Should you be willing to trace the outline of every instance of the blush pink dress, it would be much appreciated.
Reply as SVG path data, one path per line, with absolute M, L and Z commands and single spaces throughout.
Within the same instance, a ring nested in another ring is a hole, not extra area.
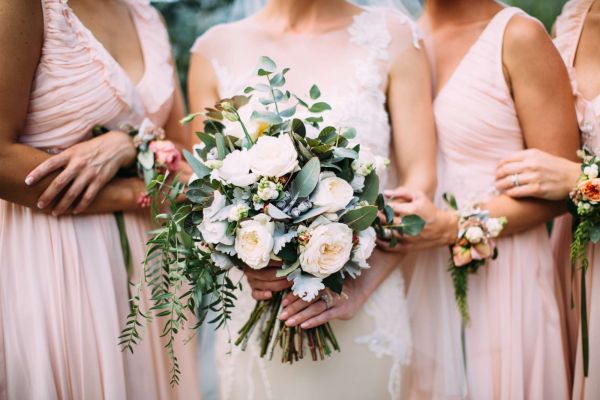
M 497 240 L 499 257 L 469 277 L 468 301 L 472 320 L 464 331 L 465 358 L 462 353 L 460 318 L 456 309 L 453 286 L 448 268 L 449 250 L 443 247 L 420 255 L 409 288 L 408 299 L 414 345 L 412 399 L 472 399 L 476 400 L 565 399 L 569 396 L 562 341 L 559 309 L 554 290 L 552 249 L 545 225 L 541 224 L 521 233 Z M 448 82 L 436 97 L 434 107 L 439 142 L 437 203 L 442 206 L 441 195 L 445 192 L 454 193 L 461 207 L 495 197 L 495 174 L 497 163 L 505 156 L 524 149 L 524 140 L 516 109 L 503 73 L 502 58 L 504 33 L 511 19 L 516 16 L 529 17 L 518 8 L 505 8 L 494 17 L 464 57 Z
M 560 286 L 566 318 L 568 354 L 574 372 L 573 391 L 573 399 L 600 399 L 600 344 L 597 340 L 600 334 L 600 264 L 599 245 L 591 246 L 588 253 L 590 267 L 587 273 L 587 303 L 590 344 L 590 361 L 588 378 L 584 378 L 581 342 L 580 317 L 581 304 L 580 297 L 580 274 L 579 270 L 572 279 L 572 270 L 569 255 L 569 248 L 572 238 L 572 219 L 570 215 L 566 215 L 556 220 L 553 232 L 553 242 L 558 273 L 560 274 Z M 586 17 L 595 0 L 571 0 L 565 6 L 563 12 L 555 23 L 556 35 L 555 42 L 570 72 L 576 103 L 576 110 L 582 136 L 582 142 L 596 154 L 600 154 L 600 95 L 591 100 L 583 97 L 578 88 L 574 66 L 575 56 Z
M 181 385 L 172 391 L 168 381 L 169 366 L 160 338 L 158 325 L 144 331 L 144 340 L 133 356 L 120 351 L 117 340 L 128 313 L 128 281 L 114 215 L 67 216 L 56 218 L 16 204 L 0 200 L 0 371 L 0 399 L 135 399 L 198 398 L 193 362 L 193 347 L 181 351 L 184 375 Z M 78 19 L 65 0 L 42 0 L 45 33 L 41 57 L 30 96 L 29 112 L 20 142 L 41 149 L 64 148 L 90 138 L 92 127 L 99 123 L 115 129 L 123 123 L 139 124 L 145 116 L 161 127 L 165 123 L 172 107 L 175 86 L 168 37 L 157 12 L 144 0 L 126 0 L 139 34 L 146 67 L 143 79 L 135 86 L 125 72 Z M 126 225 L 137 275 L 144 255 L 149 215 L 126 214 Z

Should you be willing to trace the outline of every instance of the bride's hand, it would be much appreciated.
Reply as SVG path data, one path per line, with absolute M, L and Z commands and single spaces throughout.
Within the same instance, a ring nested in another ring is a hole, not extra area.
M 284 290 L 292 286 L 292 282 L 288 281 L 286 277 L 277 277 L 276 274 L 278 270 L 280 270 L 281 263 L 272 262 L 269 267 L 258 270 L 253 269 L 247 266 L 243 269 L 249 284 L 252 289 L 252 297 L 256 300 L 268 300 L 272 298 L 272 293 Z
M 398 236 L 398 242 L 396 246 L 390 247 L 389 242 L 379 239 L 377 241 L 379 247 L 383 250 L 393 252 L 407 252 L 448 245 L 454 242 L 457 236 L 457 216 L 452 212 L 438 209 L 430 199 L 423 192 L 411 190 L 406 188 L 399 188 L 385 193 L 390 200 L 388 204 L 393 208 L 395 215 L 395 222 L 399 223 L 403 216 L 414 214 L 418 215 L 425 220 L 426 224 L 421 234 L 415 237 L 402 236 Z
M 365 303 L 367 296 L 363 295 L 356 280 L 357 279 L 349 279 L 344 282 L 343 290 L 341 295 L 336 294 L 327 289 L 323 290 L 319 297 L 310 302 L 303 301 L 295 296 L 291 293 L 283 300 L 283 310 L 279 317 L 288 326 L 296 326 L 300 325 L 303 329 L 313 328 L 324 324 L 335 319 L 342 320 L 348 320 L 353 318 Z
M 130 165 L 134 162 L 136 155 L 136 150 L 130 137 L 124 132 L 113 131 L 81 143 L 76 144 L 60 153 L 49 158 L 30 172 L 25 181 L 30 186 L 35 184 L 52 172 L 62 169 L 60 173 L 45 190 L 38 200 L 38 208 L 43 209 L 55 202 L 58 201 L 52 212 L 53 216 L 65 213 L 80 196 L 81 198 L 72 212 L 79 213 L 85 210 L 95 198 L 99 191 L 116 175 L 120 168 Z

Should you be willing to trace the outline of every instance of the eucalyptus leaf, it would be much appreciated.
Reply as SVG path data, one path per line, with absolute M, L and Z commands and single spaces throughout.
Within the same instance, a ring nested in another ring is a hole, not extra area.
M 408 215 L 403 217 L 401 222 L 402 226 L 402 234 L 409 236 L 416 236 L 420 234 L 423 230 L 426 223 L 420 216 L 412 214 L 414 215 Z M 598 232 L 598 239 L 600 239 L 600 229 Z
M 227 150 L 225 145 L 225 141 L 224 137 L 222 133 L 216 133 L 215 136 L 215 140 L 217 149 L 218 159 L 220 160 L 224 160 L 227 154 Z
M 355 231 L 358 232 L 362 231 L 370 227 L 377 217 L 377 207 L 373 206 L 365 206 L 352 210 L 351 210 L 344 214 L 340 219 L 341 222 L 346 224 Z
M 270 82 L 271 86 L 276 87 L 281 87 L 285 85 L 286 81 L 284 76 L 282 76 L 284 75 L 280 73 L 275 75 L 270 79 Z
M 379 179 L 375 171 L 374 171 L 365 177 L 363 191 L 360 197 L 360 201 L 365 201 L 372 205 L 376 204 L 377 197 L 379 194 Z
M 313 85 L 310 89 L 310 95 L 311 99 L 315 100 L 318 99 L 321 95 L 320 89 L 319 89 L 317 85 Z
M 355 138 L 357 134 L 356 129 L 351 127 L 347 127 L 342 129 L 342 136 L 347 139 L 353 139 Z
M 306 128 L 303 122 L 299 119 L 296 118 L 292 120 L 292 126 L 291 130 L 296 134 L 302 137 L 306 137 Z
M 283 122 L 282 118 L 280 117 L 275 113 L 267 111 L 254 111 L 251 115 L 251 119 L 253 120 L 266 122 L 270 124 L 271 125 L 279 124 Z
M 211 173 L 211 170 L 203 164 L 187 150 L 184 148 L 183 154 L 186 160 L 191 167 L 195 174 L 197 175 L 198 179 L 203 179 Z
M 333 155 L 336 157 L 354 159 L 358 159 L 359 156 L 357 152 L 351 149 L 341 147 L 337 147 L 333 149 Z
M 318 183 L 320 171 L 320 162 L 317 157 L 313 157 L 307 162 L 294 179 L 291 184 L 291 190 L 295 196 L 300 198 L 309 196 L 314 190 Z
M 268 85 L 264 84 L 258 84 L 253 88 L 257 91 L 262 92 L 268 92 L 270 91 L 270 87 Z
M 315 113 L 320 113 L 329 110 L 331 110 L 331 106 L 328 104 L 324 102 L 318 102 L 314 104 L 309 108 L 309 110 L 310 112 Z
M 197 132 L 196 134 L 199 139 L 204 145 L 205 147 L 212 148 L 216 146 L 216 142 L 214 137 L 215 136 L 208 133 L 202 132 Z
M 454 210 L 458 210 L 458 207 L 457 202 L 455 197 L 452 193 L 448 193 L 448 192 L 443 194 L 443 198 L 446 203 L 450 208 Z
M 259 60 L 259 75 L 261 75 L 260 71 L 266 72 L 263 75 L 274 73 L 277 68 L 276 63 L 270 58 L 266 56 L 261 56 Z
M 284 118 L 290 118 L 295 115 L 297 106 L 295 105 L 291 107 L 280 111 L 279 115 Z

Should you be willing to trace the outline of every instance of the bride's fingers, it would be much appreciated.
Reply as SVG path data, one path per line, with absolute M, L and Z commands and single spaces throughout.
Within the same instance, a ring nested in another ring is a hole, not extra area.
M 301 329 L 309 329 L 323 325 L 326 323 L 331 321 L 336 318 L 337 314 L 336 308 L 334 307 L 318 315 L 307 320 L 301 324 Z
M 257 290 L 253 289 L 252 292 L 252 298 L 258 301 L 270 300 L 272 297 L 272 292 L 268 291 Z
M 68 154 L 62 153 L 49 158 L 40 164 L 33 170 L 29 173 L 25 180 L 25 182 L 28 186 L 33 185 L 39 181 L 52 172 L 67 165 L 69 161 L 69 158 Z
M 325 301 L 319 299 L 308 307 L 299 313 L 293 316 L 285 321 L 286 326 L 290 327 L 299 325 L 312 318 L 328 310 Z
M 252 289 L 264 291 L 277 292 L 281 291 L 291 286 L 292 283 L 286 280 L 270 281 L 264 281 L 252 278 L 253 277 L 248 277 L 248 282 Z
M 288 293 L 282 302 L 282 307 L 286 307 L 294 302 L 299 298 L 292 293 Z
M 315 302 L 319 300 L 319 299 L 311 302 L 307 302 L 298 298 L 297 300 L 292 303 L 284 308 L 279 317 L 282 320 L 286 320 L 291 317 L 297 314 L 308 307 Z

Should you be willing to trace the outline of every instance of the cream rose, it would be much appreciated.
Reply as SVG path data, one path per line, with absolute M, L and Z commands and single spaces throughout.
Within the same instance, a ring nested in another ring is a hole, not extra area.
M 203 211 L 203 221 L 198 227 L 205 242 L 212 244 L 216 244 L 221 243 L 229 245 L 233 245 L 233 237 L 225 235 L 228 225 L 227 221 L 212 221 L 212 218 L 221 210 L 226 206 L 226 198 L 220 192 L 216 191 L 214 193 L 214 199 L 210 207 L 206 207 Z
M 325 278 L 342 269 L 350 258 L 353 246 L 352 235 L 352 231 L 347 225 L 339 223 L 333 223 L 325 225 L 321 225 L 314 229 L 310 234 L 310 239 L 301 252 L 299 259 L 302 270 L 310 274 L 319 278 Z
M 226 156 L 220 168 L 214 170 L 211 174 L 212 178 L 226 182 L 228 184 L 241 187 L 249 186 L 256 182 L 257 178 L 256 175 L 250 172 L 250 168 L 247 151 L 235 150 Z
M 252 219 L 241 222 L 235 238 L 235 248 L 237 255 L 245 264 L 254 269 L 261 269 L 267 266 L 269 262 L 274 243 L 273 235 L 275 226 L 270 217 L 264 214 L 259 214 Z
M 328 177 L 321 180 L 311 198 L 311 200 L 315 206 L 322 207 L 324 206 L 328 207 L 327 212 L 336 212 L 345 208 L 353 197 L 354 191 L 351 185 L 346 181 L 337 177 Z
M 376 246 L 376 233 L 374 227 L 369 227 L 369 228 L 358 233 L 358 239 L 359 241 L 358 246 L 355 247 L 353 254 L 353 261 L 357 263 L 362 268 L 369 268 L 367 261 L 372 254 Z
M 259 176 L 268 177 L 275 177 L 277 178 L 292 172 L 298 165 L 298 155 L 289 135 L 282 135 L 278 137 L 261 136 L 249 151 L 249 161 L 252 172 Z

